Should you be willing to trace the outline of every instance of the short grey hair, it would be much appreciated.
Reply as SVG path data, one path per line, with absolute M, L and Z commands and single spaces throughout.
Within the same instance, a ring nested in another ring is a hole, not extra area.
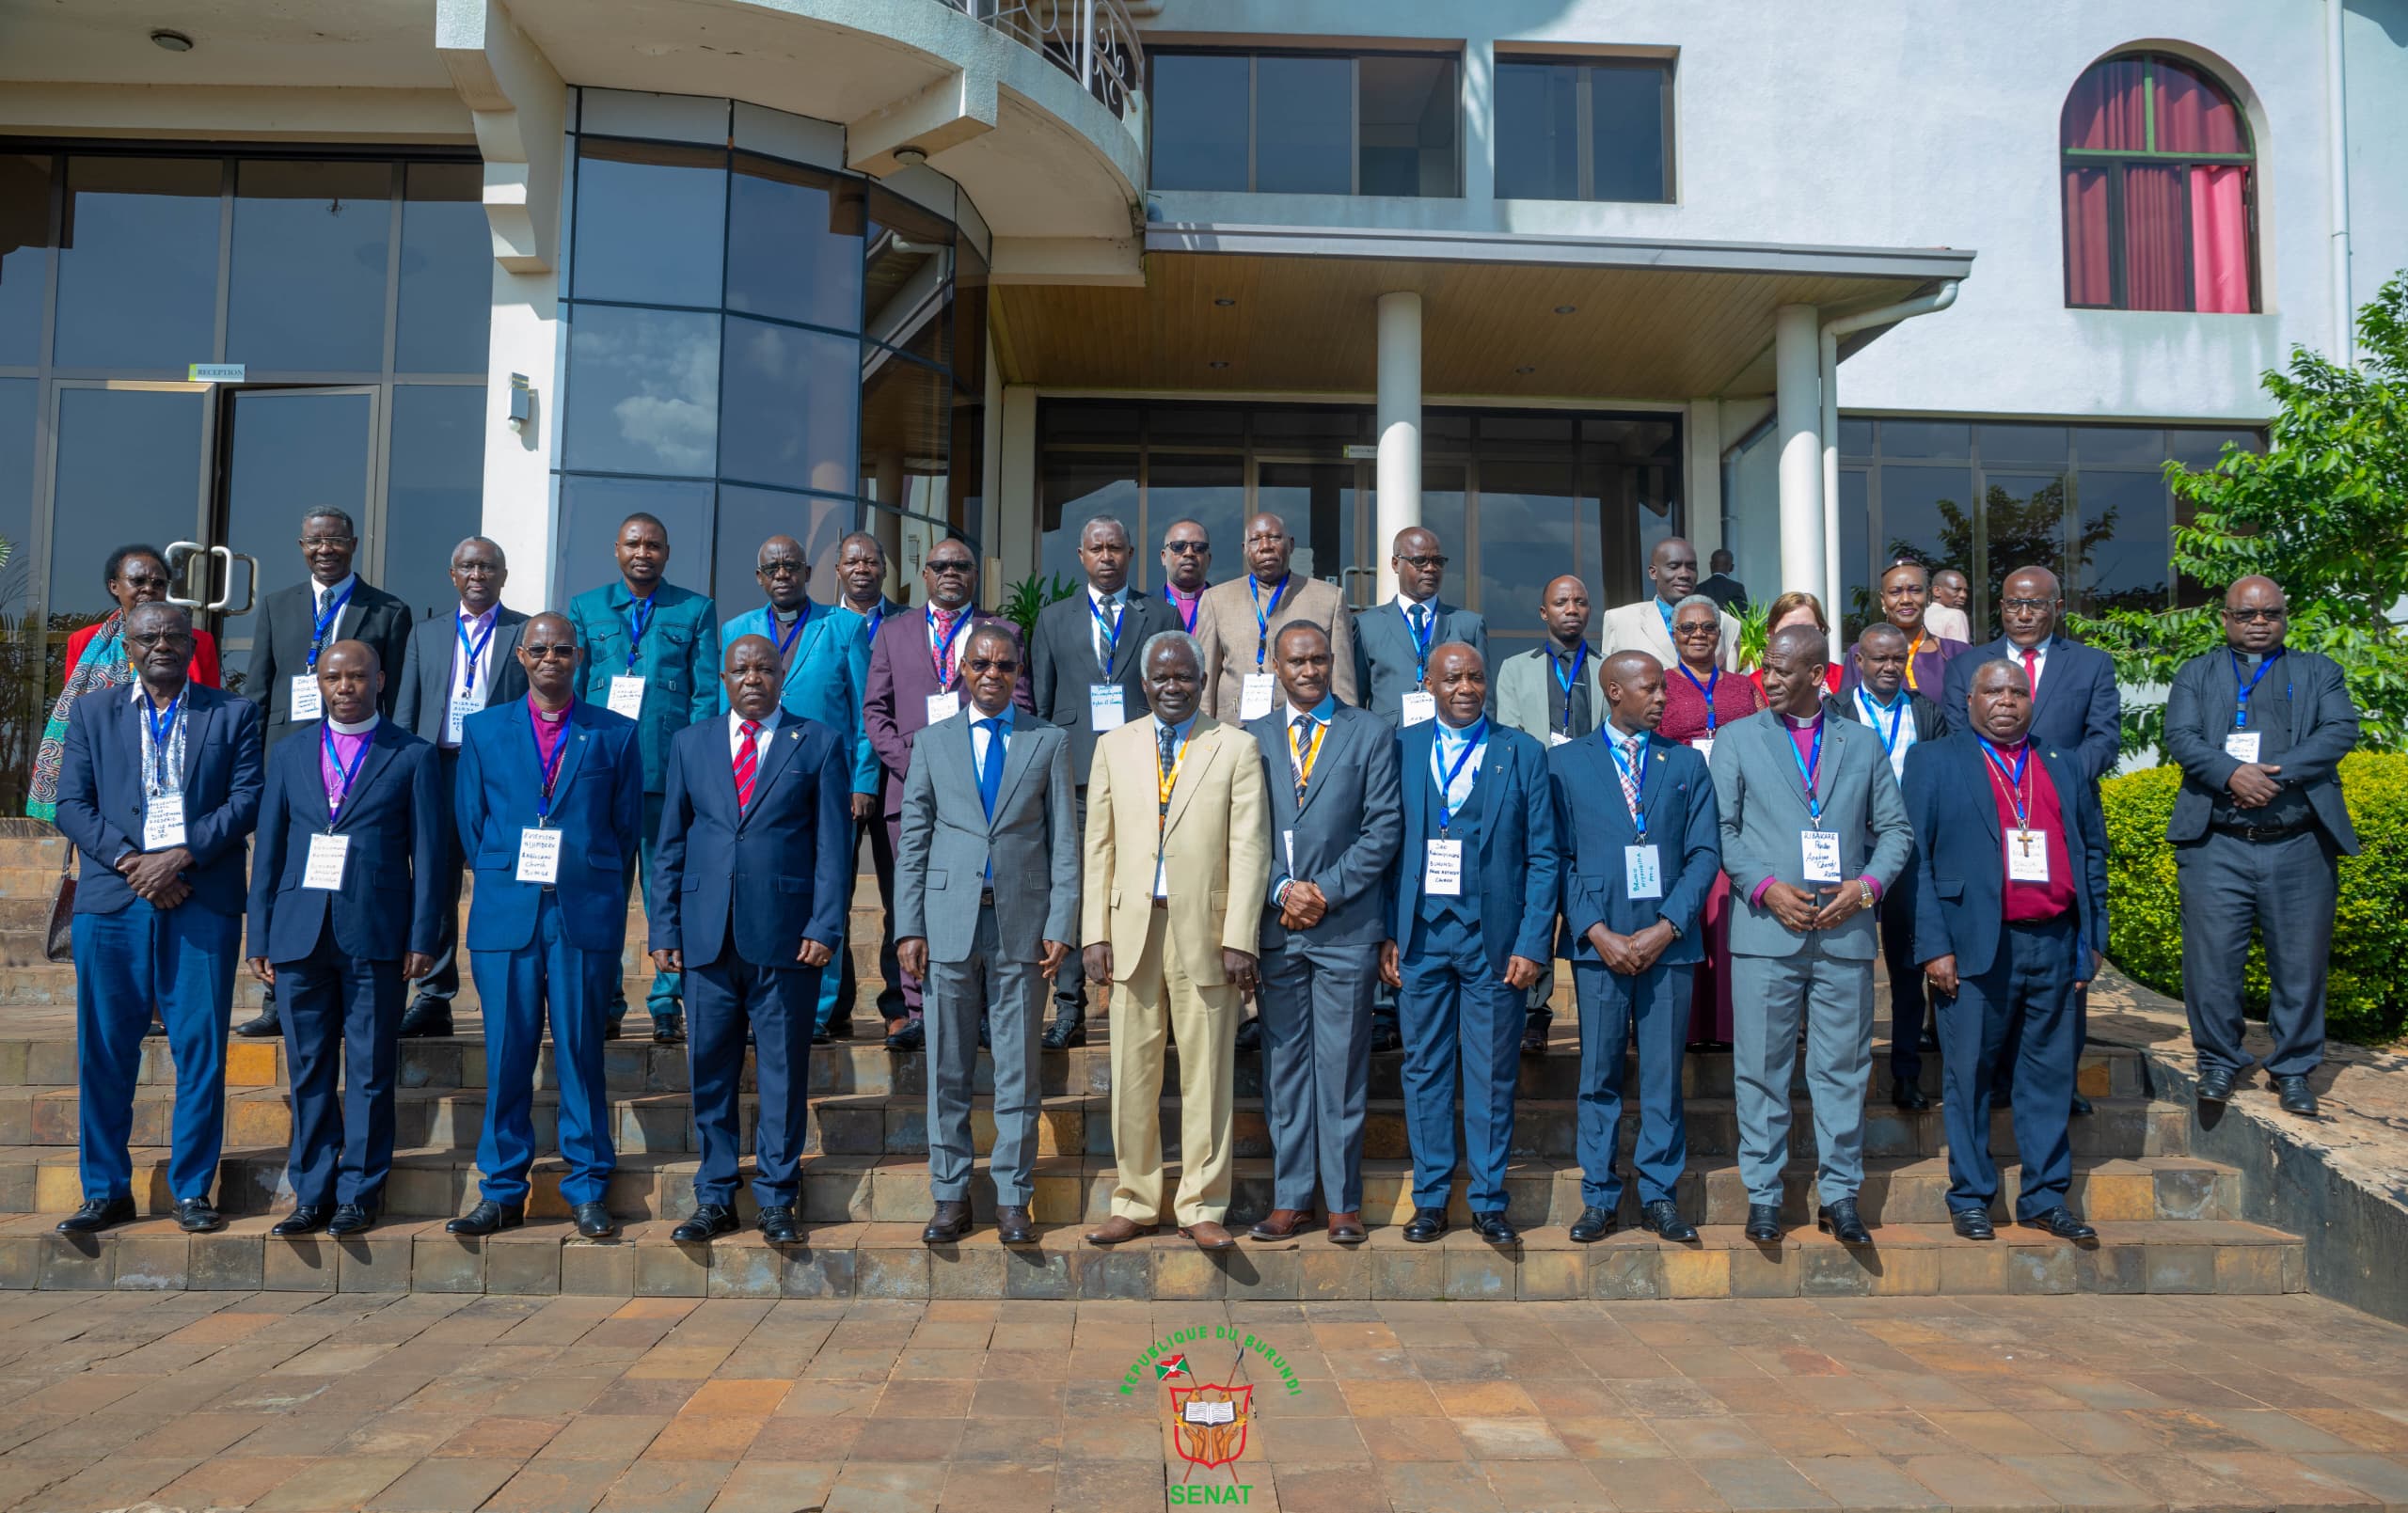
M 1193 660 L 1200 676 L 1204 667 L 1204 654 L 1201 641 L 1197 638 L 1180 630 L 1167 630 L 1155 633 L 1145 641 L 1140 652 L 1139 665 L 1141 669 L 1149 663 L 1158 648 L 1168 644 L 1182 647 Z
M 497 560 L 506 567 L 506 557 L 500 545 L 491 538 L 482 535 L 470 535 L 456 544 L 450 559 L 456 560 L 461 551 L 468 546 L 480 544 L 492 547 Z M 342 512 L 332 510 L 326 512 L 339 514 Z
M 345 511 L 339 507 L 322 504 L 311 508 L 306 512 L 301 520 L 301 527 L 305 529 L 311 521 L 322 519 L 333 519 L 341 524 L 346 536 L 356 538 L 357 532 L 352 516 Z
M 1967 685 L 1969 701 L 1973 687 L 1988 671 L 1994 667 L 2005 669 L 2025 681 L 2027 695 L 2029 691 L 2029 674 L 2021 663 L 2008 656 L 1998 655 L 1986 658 L 1976 667 L 1973 676 Z
M 1715 623 L 1719 633 L 1721 607 L 1716 601 L 1703 593 L 1692 592 L 1674 603 L 1671 610 L 1676 621 L 1680 612 L 1692 606 L 1703 606 L 1713 611 L 1716 617 Z
M 1107 527 L 1117 532 L 1124 546 L 1134 550 L 1134 539 L 1126 523 L 1117 516 L 1107 514 L 1100 514 L 1090 517 L 1081 526 L 1077 544 L 1084 546 L 1087 533 L 1100 526 Z

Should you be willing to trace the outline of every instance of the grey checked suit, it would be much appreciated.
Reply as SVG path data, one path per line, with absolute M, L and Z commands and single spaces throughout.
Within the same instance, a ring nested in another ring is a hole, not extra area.
M 1043 940 L 1077 940 L 1080 855 L 1068 733 L 1015 709 L 992 817 L 980 800 L 972 723 L 982 716 L 967 703 L 961 713 L 924 729 L 914 740 L 902 797 L 896 867 L 896 935 L 927 939 L 930 965 L 923 991 L 929 1066 L 927 1124 L 931 1187 L 937 1201 L 966 1201 L 972 1166 L 971 1118 L 977 1030 L 983 1013 L 990 1021 L 996 1142 L 990 1165 L 998 1205 L 1029 1204 L 1040 1096 L 1038 1064 L 1044 982 L 1039 969 Z
M 1723 867 L 1732 882 L 1730 945 L 1733 955 L 1735 1084 L 1740 1168 L 1752 1204 L 1780 1204 L 1788 1143 L 1791 1081 L 1800 1014 L 1807 1021 L 1806 1074 L 1815 1124 L 1820 1197 L 1824 1204 L 1855 1197 L 1861 1184 L 1865 1092 L 1871 1071 L 1872 977 L 1877 948 L 1875 910 L 1861 910 L 1831 931 L 1795 933 L 1754 898 L 1767 878 L 1806 889 L 1801 834 L 1813 826 L 1797 749 L 1782 717 L 1767 709 L 1724 727 L 1714 747 L 1710 769 L 1719 806 Z M 1837 832 L 1843 887 L 1868 875 L 1884 894 L 1895 887 L 1912 851 L 1911 830 L 1900 792 L 1878 737 L 1870 728 L 1825 716 L 1816 786 L 1823 828 Z

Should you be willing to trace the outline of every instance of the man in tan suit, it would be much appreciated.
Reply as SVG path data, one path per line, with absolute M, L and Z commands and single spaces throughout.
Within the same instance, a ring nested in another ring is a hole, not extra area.
M 1292 577 L 1289 568 L 1295 543 L 1280 516 L 1266 512 L 1248 520 L 1243 545 L 1250 572 L 1243 578 L 1212 586 L 1202 595 L 1194 635 L 1202 646 L 1205 712 L 1221 721 L 1236 723 L 1268 715 L 1280 698 L 1270 654 L 1272 639 L 1284 625 L 1303 622 L 1321 627 L 1330 639 L 1334 667 L 1332 690 L 1341 702 L 1360 707 L 1364 700 L 1356 686 L 1354 617 L 1337 586 L 1316 579 Z M 1249 678 L 1254 704 L 1248 706 Z
M 1232 1188 L 1234 1039 L 1244 994 L 1255 987 L 1259 924 L 1270 879 L 1269 812 L 1259 745 L 1244 729 L 1199 713 L 1204 661 L 1194 637 L 1169 630 L 1149 638 L 1140 654 L 1150 717 L 1126 724 L 1098 738 L 1089 780 L 1082 904 L 1085 968 L 1090 982 L 1114 984 L 1110 1048 L 1112 1129 L 1118 1172 L 1108 1220 L 1085 1238 L 1107 1246 L 1153 1233 L 1164 1213 L 1160 1096 L 1167 1033 L 1180 1048 L 1182 1168 L 1172 1208 L 1180 1233 L 1204 1250 L 1225 1250 L 1234 1243 L 1223 1224 Z
M 1656 592 L 1649 599 L 1609 609 L 1603 629 L 1600 653 L 1607 659 L 1627 651 L 1645 651 L 1666 668 L 1677 667 L 1681 659 L 1670 633 L 1674 606 L 1696 590 L 1700 568 L 1695 549 L 1685 538 L 1670 537 L 1656 545 L 1646 574 Z M 1735 670 L 1740 624 L 1728 611 L 1718 611 L 1721 627 L 1720 658 L 1724 670 Z

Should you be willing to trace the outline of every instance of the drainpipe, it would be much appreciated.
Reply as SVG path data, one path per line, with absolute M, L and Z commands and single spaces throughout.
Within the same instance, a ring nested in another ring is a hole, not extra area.
M 1844 579 L 1841 544 L 1837 438 L 1838 414 L 1836 385 L 1839 339 L 1858 331 L 1946 309 L 1955 302 L 1960 281 L 1949 280 L 1935 292 L 1873 310 L 1833 318 L 1820 327 L 1820 438 L 1822 446 L 1824 559 L 1825 566 L 1824 601 L 1835 636 L 1845 612 L 1841 600 Z
M 2328 192 L 2332 225 L 2330 246 L 2336 361 L 2354 367 L 2354 310 L 2351 288 L 2351 224 L 2349 197 L 2344 41 L 2345 0 L 2327 0 L 2325 10 L 2326 95 L 2328 150 Z

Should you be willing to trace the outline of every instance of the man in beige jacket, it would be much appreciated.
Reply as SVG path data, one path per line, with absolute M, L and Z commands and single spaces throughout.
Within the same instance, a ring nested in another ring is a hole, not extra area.
M 1280 698 L 1270 653 L 1279 628 L 1302 621 L 1322 628 L 1330 640 L 1333 662 L 1332 691 L 1342 703 L 1362 707 L 1364 695 L 1356 686 L 1354 616 L 1336 585 L 1290 573 L 1295 542 L 1279 515 L 1264 512 L 1247 521 L 1243 546 L 1249 571 L 1244 577 L 1210 587 L 1200 598 L 1194 637 L 1201 643 L 1204 681 L 1203 710 L 1217 720 L 1235 724 L 1269 714 Z
M 1204 1250 L 1228 1249 L 1233 1242 L 1223 1224 L 1232 1188 L 1234 1037 L 1244 995 L 1255 986 L 1259 923 L 1270 879 L 1269 814 L 1259 745 L 1244 729 L 1199 713 L 1204 659 L 1193 637 L 1167 630 L 1149 638 L 1139 654 L 1150 717 L 1130 722 L 1098 738 L 1089 780 L 1082 903 L 1085 969 L 1091 982 L 1114 984 L 1110 1049 L 1112 1129 L 1117 1174 L 1108 1220 L 1085 1237 L 1093 1245 L 1114 1245 L 1154 1232 L 1164 1210 L 1160 1096 L 1167 1035 L 1180 1048 L 1182 1171 L 1172 1206 L 1180 1232 Z

